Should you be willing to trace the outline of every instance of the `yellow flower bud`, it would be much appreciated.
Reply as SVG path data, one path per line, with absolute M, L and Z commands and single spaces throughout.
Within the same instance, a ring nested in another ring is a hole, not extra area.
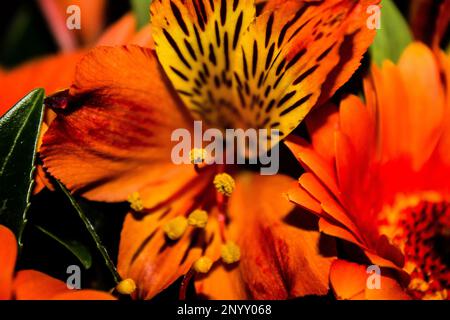
M 136 285 L 133 279 L 129 278 L 130 279 L 126 279 L 118 283 L 116 287 L 117 292 L 123 295 L 129 295 L 133 293 L 136 289 Z

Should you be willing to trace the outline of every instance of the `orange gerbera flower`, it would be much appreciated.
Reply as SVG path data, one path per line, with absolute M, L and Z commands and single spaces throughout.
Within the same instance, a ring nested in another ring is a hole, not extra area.
M 21 300 L 114 300 L 115 298 L 107 293 L 91 290 L 72 290 L 68 288 L 66 283 L 35 270 L 22 270 L 15 274 L 15 265 L 17 254 L 17 242 L 13 233 L 6 227 L 0 225 L 0 285 L 0 300 L 8 300 L 12 299 Z
M 367 259 L 356 263 L 338 260 L 332 266 L 330 280 L 336 296 L 343 299 L 362 298 L 400 299 L 409 297 L 426 299 L 431 298 L 447 299 L 450 286 L 450 274 L 448 248 L 450 221 L 450 116 L 450 58 L 442 54 L 437 58 L 424 44 L 414 43 L 407 48 L 397 66 L 387 60 L 380 69 L 373 67 L 371 79 L 365 82 L 366 106 L 358 97 L 350 96 L 342 102 L 339 111 L 332 108 L 320 110 L 309 119 L 308 126 L 311 137 L 311 143 L 298 139 L 292 139 L 288 144 L 307 171 L 299 180 L 299 187 L 289 193 L 290 199 L 318 215 L 320 228 L 324 233 L 344 239 L 355 244 L 363 250 Z M 382 268 L 381 290 L 366 288 L 366 264 L 376 264 Z
M 118 269 L 123 278 L 132 278 L 137 285 L 136 297 L 150 299 L 186 273 L 185 283 L 196 274 L 196 292 L 210 298 L 258 298 L 277 299 L 329 292 L 327 281 L 330 259 L 318 253 L 318 232 L 297 228 L 288 215 L 293 208 L 282 194 L 293 181 L 284 175 L 263 176 L 222 165 L 175 165 L 171 159 L 171 133 L 178 128 L 192 129 L 194 119 L 200 119 L 212 128 L 279 128 L 281 137 L 288 135 L 314 105 L 329 98 L 355 71 L 376 32 L 366 28 L 366 6 L 378 1 L 268 1 L 261 13 L 257 16 L 253 0 L 170 1 L 164 0 L 152 3 L 152 29 L 156 51 L 135 46 L 98 48 L 90 52 L 78 66 L 75 80 L 67 97 L 68 105 L 52 124 L 44 139 L 42 154 L 48 171 L 67 185 L 70 190 L 90 199 L 109 202 L 130 200 L 132 209 L 124 222 L 119 253 Z

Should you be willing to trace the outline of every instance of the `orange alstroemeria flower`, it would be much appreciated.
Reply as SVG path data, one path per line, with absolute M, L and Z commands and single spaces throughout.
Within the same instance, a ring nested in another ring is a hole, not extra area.
M 345 299 L 401 299 L 406 298 L 447 299 L 450 286 L 450 269 L 448 263 L 448 249 L 450 218 L 450 59 L 442 53 L 438 58 L 424 44 L 414 43 L 407 48 L 397 65 L 386 60 L 381 69 L 373 66 L 371 78 L 365 82 L 366 106 L 358 97 L 350 96 L 341 103 L 339 111 L 333 108 L 319 110 L 307 120 L 311 142 L 292 138 L 288 145 L 308 172 L 299 178 L 299 187 L 289 191 L 289 199 L 320 216 L 319 226 L 324 233 L 346 240 L 358 246 L 365 254 L 366 259 L 353 261 L 337 260 L 331 268 L 330 281 L 336 296 Z M 366 287 L 367 265 L 378 265 L 381 269 L 381 289 L 370 289 Z
M 194 119 L 202 120 L 208 128 L 279 128 L 282 139 L 293 130 L 314 105 L 329 98 L 355 71 L 376 32 L 366 28 L 366 7 L 379 1 L 269 1 L 257 17 L 253 0 L 169 1 L 152 2 L 152 32 L 156 50 L 134 46 L 97 48 L 91 51 L 78 66 L 75 80 L 67 97 L 67 108 L 61 111 L 44 138 L 42 154 L 46 168 L 72 191 L 92 200 L 113 202 L 129 200 L 133 209 L 125 219 L 120 244 L 118 269 L 123 278 L 132 278 L 137 284 L 136 298 L 150 299 L 185 274 L 186 282 L 195 275 L 197 293 L 208 298 L 234 298 L 281 299 L 312 294 L 327 294 L 330 257 L 319 254 L 319 233 L 298 228 L 289 214 L 293 208 L 282 193 L 292 185 L 293 180 L 283 175 L 263 176 L 228 166 L 176 165 L 171 161 L 171 133 L 178 128 L 192 129 Z M 331 256 L 334 243 L 328 243 Z
M 0 300 L 8 300 L 12 299 L 19 300 L 115 300 L 115 298 L 108 293 L 92 290 L 72 290 L 68 288 L 66 283 L 35 270 L 22 270 L 15 273 L 15 266 L 17 254 L 17 242 L 13 233 L 6 227 L 0 225 L 0 285 Z

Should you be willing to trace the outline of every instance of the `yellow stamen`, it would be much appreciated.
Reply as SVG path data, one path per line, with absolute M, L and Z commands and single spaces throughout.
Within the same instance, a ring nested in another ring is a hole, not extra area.
M 135 192 L 128 196 L 128 201 L 130 204 L 130 206 L 134 211 L 139 212 L 144 210 L 144 208 L 139 192 Z
M 201 148 L 195 148 L 190 151 L 190 160 L 192 164 L 200 164 L 204 162 L 206 160 L 207 154 L 206 150 Z
M 222 173 L 216 175 L 213 182 L 215 187 L 219 193 L 229 197 L 231 195 L 235 188 L 235 183 L 234 179 L 228 174 L 226 173 Z
M 180 238 L 184 233 L 188 227 L 188 223 L 186 218 L 182 216 L 179 216 L 169 221 L 164 227 L 164 231 L 168 238 L 172 240 L 176 240 Z
M 129 295 L 133 293 L 136 289 L 136 285 L 133 279 L 129 278 L 130 279 L 126 279 L 118 283 L 116 287 L 117 292 L 123 295 Z
M 202 257 L 200 257 L 197 261 L 196 260 L 193 266 L 194 270 L 199 273 L 208 273 L 211 268 L 213 263 L 211 259 L 205 256 Z
M 203 210 L 198 209 L 196 210 L 195 210 L 189 215 L 188 220 L 188 224 L 195 227 L 200 228 L 205 228 L 206 225 L 208 220 L 208 214 L 207 212 Z
M 222 259 L 225 263 L 230 264 L 234 263 L 240 260 L 240 255 L 241 255 L 240 251 L 240 247 L 232 241 L 228 241 L 225 245 L 222 245 L 221 251 L 221 255 Z

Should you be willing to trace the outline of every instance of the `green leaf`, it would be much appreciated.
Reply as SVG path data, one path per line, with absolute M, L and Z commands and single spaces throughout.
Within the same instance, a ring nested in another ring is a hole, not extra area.
M 47 230 L 40 226 L 34 226 L 39 230 L 51 238 L 59 243 L 74 255 L 83 265 L 85 269 L 89 269 L 92 265 L 92 257 L 90 253 L 88 248 L 81 243 L 75 240 L 62 239 L 51 232 Z
M 104 261 L 106 266 L 109 270 L 116 283 L 120 282 L 121 279 L 112 260 L 109 255 L 106 248 L 103 245 L 97 233 L 90 220 L 89 220 L 80 206 L 71 194 L 65 187 L 62 183 L 57 180 L 55 180 L 57 184 L 61 190 L 66 196 L 84 224 L 95 244 L 97 249 L 101 255 Z
M 382 5 L 381 14 L 381 29 L 377 30 L 377 34 L 375 38 L 374 42 L 370 48 L 371 57 L 376 64 L 381 65 L 384 60 L 388 59 L 394 62 L 397 62 L 405 48 L 413 41 L 412 35 L 408 25 L 405 19 L 392 0 L 382 0 L 381 5 Z
M 149 23 L 150 21 L 150 5 L 152 1 L 153 0 L 131 0 L 131 5 L 135 16 L 137 21 L 137 26 L 138 30 Z
M 27 212 L 29 208 L 33 184 L 33 175 L 35 167 L 35 159 L 38 139 L 43 116 L 43 109 L 44 89 L 36 89 L 27 95 L 7 112 L 0 120 L 0 223 L 10 228 L 15 234 L 18 240 L 20 248 L 22 245 L 22 234 L 27 221 Z

